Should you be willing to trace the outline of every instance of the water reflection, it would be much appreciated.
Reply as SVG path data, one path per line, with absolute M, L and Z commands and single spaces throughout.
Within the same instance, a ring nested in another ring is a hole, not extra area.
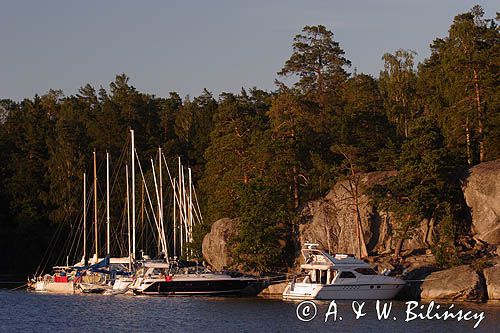
M 417 321 L 404 323 L 404 312 L 407 305 L 403 302 L 393 302 L 393 312 L 399 320 L 378 321 L 375 311 L 368 310 L 366 316 L 356 320 L 349 301 L 338 301 L 338 311 L 344 320 L 324 323 L 324 316 L 328 309 L 329 302 L 316 302 L 318 309 L 318 316 L 310 322 L 302 322 L 297 319 L 295 310 L 298 302 L 285 301 L 269 298 L 219 298 L 197 297 L 145 297 L 86 295 L 58 295 L 38 294 L 22 291 L 0 291 L 0 331 L 10 332 L 14 331 L 33 332 L 61 330 L 90 332 L 113 331 L 123 331 L 132 332 L 153 331 L 192 332 L 196 331 L 247 332 L 264 331 L 283 332 L 312 330 L 316 332 L 348 331 L 365 332 L 391 331 L 420 332 L 451 331 L 461 332 L 471 330 L 474 324 L 470 322 Z M 487 332 L 500 331 L 500 303 L 493 304 L 456 303 L 457 308 L 485 312 L 485 319 L 476 331 Z M 369 309 L 374 309 L 374 302 L 367 302 L 365 306 Z

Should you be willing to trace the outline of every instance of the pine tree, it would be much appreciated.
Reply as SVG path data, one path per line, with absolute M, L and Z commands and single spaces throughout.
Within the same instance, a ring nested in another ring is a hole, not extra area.
M 344 68 L 350 66 L 350 62 L 344 57 L 345 52 L 340 48 L 339 43 L 334 40 L 334 35 L 322 25 L 316 26 L 306 26 L 302 29 L 302 33 L 295 36 L 293 44 L 293 53 L 287 61 L 282 69 L 278 74 L 282 77 L 292 75 L 298 77 L 298 81 L 294 85 L 300 92 L 312 100 L 324 105 L 332 95 L 339 91 L 348 76 Z
M 492 20 L 489 25 L 483 18 L 483 13 L 480 7 L 476 7 L 470 12 L 462 14 L 456 16 L 447 37 L 442 39 L 436 39 L 431 46 L 432 54 L 419 69 L 419 94 L 426 110 L 434 117 L 443 128 L 447 142 L 451 149 L 464 156 L 469 165 L 499 156 L 496 142 L 494 137 L 498 137 L 498 127 L 497 122 L 499 105 L 498 92 L 498 30 Z
M 358 74 L 349 79 L 346 84 L 343 95 L 344 105 L 342 113 L 338 116 L 339 128 L 338 132 L 339 134 L 335 141 L 337 145 L 340 144 L 354 148 L 357 152 L 356 165 L 364 167 L 361 171 L 388 170 L 394 167 L 396 151 L 394 151 L 394 145 L 398 143 L 395 127 L 390 122 L 384 111 L 383 99 L 378 89 L 377 81 L 369 75 L 362 74 Z
M 207 220 L 212 222 L 223 217 L 238 217 L 237 203 L 238 197 L 237 190 L 240 184 L 244 184 L 249 181 L 253 163 L 249 156 L 249 151 L 251 147 L 251 140 L 263 126 L 262 117 L 257 114 L 253 108 L 238 96 L 230 94 L 223 94 L 214 117 L 214 127 L 210 135 L 210 143 L 205 152 L 205 158 L 207 162 L 201 184 L 204 196 L 207 198 L 206 209 Z

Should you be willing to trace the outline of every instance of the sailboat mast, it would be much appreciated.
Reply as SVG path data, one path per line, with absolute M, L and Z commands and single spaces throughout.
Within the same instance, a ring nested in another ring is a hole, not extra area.
M 135 155 L 134 157 L 135 152 L 134 131 L 135 130 L 130 129 L 131 135 L 131 154 L 132 180 L 131 178 L 132 184 L 132 259 L 135 259 L 136 245 L 136 222 L 135 205 L 136 207 L 135 200 Z
M 109 257 L 110 254 L 110 201 L 109 180 L 109 154 L 110 153 L 106 152 L 106 238 L 107 252 L 106 252 Z
M 129 271 L 132 271 L 132 265 L 131 244 L 131 232 L 130 215 L 130 211 L 129 190 L 129 179 L 128 164 L 126 164 L 126 198 L 127 218 L 127 225 L 128 243 L 128 247 L 129 267 Z
M 174 199 L 173 208 L 173 254 L 175 258 L 177 256 L 177 252 L 176 247 L 177 247 L 176 232 L 176 200 L 177 202 L 176 196 L 177 198 L 176 189 L 176 181 L 174 177 L 173 186 L 173 201 Z
M 86 174 L 84 171 L 83 176 L 83 264 L 85 267 L 86 263 L 86 251 L 87 253 L 86 245 L 87 241 L 86 238 L 87 234 L 86 225 L 87 217 L 87 213 L 86 208 L 87 210 L 86 203 Z
M 182 193 L 183 207 L 184 215 L 183 213 L 184 223 L 185 232 L 184 234 L 186 244 L 188 241 L 188 234 L 187 225 L 188 219 L 187 212 L 188 214 L 187 205 L 187 198 L 185 184 L 184 169 L 183 167 L 181 171 L 182 177 Z
M 181 195 L 182 191 L 181 180 L 182 176 L 181 175 L 181 159 L 179 155 L 178 160 L 178 174 L 179 178 L 178 183 L 179 206 L 179 218 L 180 226 L 179 224 L 180 234 L 180 255 L 182 258 L 183 250 L 183 215 L 182 200 Z
M 158 208 L 158 218 L 155 219 L 155 223 L 157 228 L 158 234 L 158 255 L 160 255 L 162 251 L 166 256 L 167 260 L 168 258 L 167 254 L 166 241 L 164 235 L 164 230 L 163 225 L 162 225 L 160 220 L 161 218 L 161 214 L 160 209 L 161 203 L 159 191 L 159 187 L 157 181 L 156 174 L 154 168 L 155 168 L 153 159 L 151 157 L 151 163 L 154 183 L 157 200 Z M 149 203 L 150 201 L 151 208 L 153 208 L 150 199 Z M 149 200 L 149 196 L 148 194 L 148 198 Z
M 162 179 L 161 154 L 161 147 L 159 147 L 158 150 L 158 158 L 159 178 L 159 196 L 158 215 L 158 219 L 161 227 L 161 231 L 159 229 L 159 235 L 158 239 L 161 239 L 161 233 L 163 233 L 164 228 L 163 221 L 163 200 Z
M 96 153 L 94 148 L 93 157 L 94 181 L 94 225 L 95 245 L 95 251 L 96 263 L 98 260 L 98 218 L 97 209 L 98 211 L 97 202 L 97 182 L 96 161 Z
M 188 209 L 189 217 L 189 239 L 191 243 L 193 241 L 192 236 L 193 230 L 193 221 L 192 202 L 192 175 L 191 168 L 188 168 L 188 172 L 189 200 L 189 205 Z
M 181 170 L 182 180 L 182 190 L 183 210 L 183 217 L 184 235 L 185 239 L 184 240 L 185 244 L 187 245 L 189 241 L 188 234 L 189 233 L 187 223 L 188 223 L 188 219 L 187 198 L 187 194 L 185 185 L 184 168 L 183 166 Z M 186 258 L 189 259 L 189 255 L 186 248 L 185 248 L 184 253 L 186 254 Z

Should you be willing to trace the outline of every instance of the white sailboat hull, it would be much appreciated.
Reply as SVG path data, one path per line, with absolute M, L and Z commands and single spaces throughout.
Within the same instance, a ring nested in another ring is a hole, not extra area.
M 35 291 L 39 292 L 56 293 L 75 293 L 75 290 L 73 282 L 61 282 L 41 281 L 37 281 L 35 285 Z

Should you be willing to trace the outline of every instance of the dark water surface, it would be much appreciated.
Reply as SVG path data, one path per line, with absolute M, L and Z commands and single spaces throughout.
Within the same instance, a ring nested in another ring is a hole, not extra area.
M 93 295 L 53 295 L 19 291 L 0 290 L 0 332 L 7 332 L 146 332 L 213 332 L 378 332 L 465 332 L 469 331 L 482 332 L 500 332 L 500 303 L 475 304 L 456 302 L 453 310 L 484 312 L 485 318 L 474 331 L 475 320 L 466 321 L 416 320 L 406 323 L 406 303 L 394 301 L 390 319 L 378 321 L 374 302 L 366 302 L 363 309 L 367 316 L 356 320 L 349 301 L 337 301 L 337 321 L 332 321 L 333 315 L 326 324 L 324 321 L 330 302 L 317 302 L 317 316 L 309 322 L 302 322 L 297 318 L 296 309 L 299 302 L 290 302 L 279 299 L 253 298 L 156 297 L 111 296 Z M 440 303 L 447 310 L 450 304 Z

